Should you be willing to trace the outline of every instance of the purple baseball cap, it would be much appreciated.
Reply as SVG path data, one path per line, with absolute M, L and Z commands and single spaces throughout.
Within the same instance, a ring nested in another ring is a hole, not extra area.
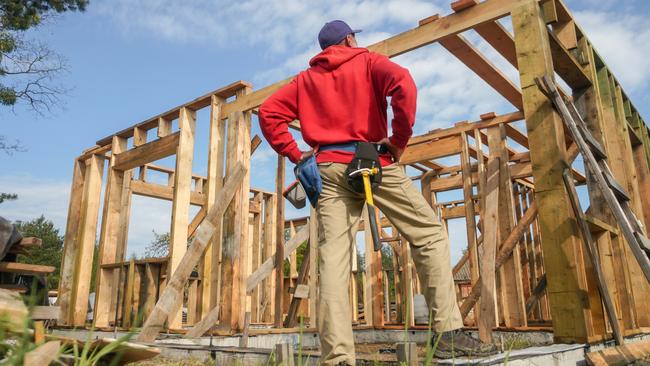
M 321 49 L 325 50 L 324 49 L 332 45 L 335 45 L 341 42 L 348 34 L 353 34 L 363 31 L 359 29 L 355 30 L 351 29 L 348 24 L 341 20 L 332 20 L 334 21 L 327 22 L 322 28 L 319 33 L 318 38 Z

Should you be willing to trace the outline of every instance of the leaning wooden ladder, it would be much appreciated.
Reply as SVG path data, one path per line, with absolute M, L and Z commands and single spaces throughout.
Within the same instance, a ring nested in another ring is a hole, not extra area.
M 625 238 L 648 281 L 650 281 L 650 242 L 643 233 L 642 225 L 629 206 L 630 199 L 624 188 L 614 179 L 607 163 L 607 156 L 601 145 L 588 130 L 585 123 L 573 103 L 561 96 L 554 81 L 548 76 L 536 79 L 537 85 L 543 93 L 549 97 L 565 124 L 584 159 L 586 168 L 595 180 L 623 233 Z M 579 224 L 579 228 L 596 273 L 599 291 L 602 295 L 615 338 L 618 344 L 623 344 L 622 334 L 615 313 L 615 309 L 604 280 L 596 247 L 583 213 L 569 168 L 565 168 L 563 178 L 574 212 Z

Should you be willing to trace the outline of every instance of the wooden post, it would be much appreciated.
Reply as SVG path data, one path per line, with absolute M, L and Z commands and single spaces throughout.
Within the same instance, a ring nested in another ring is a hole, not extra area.
M 627 176 L 627 189 L 631 199 L 630 206 L 639 220 L 643 223 L 644 217 L 644 210 L 650 210 L 650 208 L 643 208 L 642 201 L 639 191 L 638 172 L 634 159 L 629 132 L 629 127 L 625 115 L 621 89 L 620 85 L 616 85 L 614 89 L 615 93 L 614 98 L 616 105 L 618 128 L 620 136 L 618 144 L 623 153 L 623 158 L 624 166 Z M 626 255 L 628 259 L 628 263 L 634 298 L 634 304 L 637 315 L 637 322 L 639 327 L 645 327 L 650 326 L 650 314 L 647 310 L 650 299 L 650 283 L 643 273 L 639 264 L 630 251 L 629 245 L 625 245 Z M 647 228 L 644 228 L 647 234 Z
M 76 266 L 76 258 L 78 251 L 79 242 L 77 241 L 80 221 L 80 214 L 82 210 L 82 201 L 85 177 L 85 162 L 75 159 L 74 163 L 66 228 L 64 239 L 64 248 L 60 272 L 61 276 L 58 293 L 58 303 L 60 307 L 60 316 L 58 320 L 59 324 L 64 325 L 71 325 L 73 320 L 71 301 L 72 292 L 74 288 L 74 274 Z
M 603 114 L 602 133 L 604 147 L 608 156 L 608 163 L 616 180 L 623 186 L 627 186 L 627 174 L 625 170 L 623 152 L 620 146 L 620 136 L 617 126 L 616 116 L 614 110 L 614 97 L 609 78 L 607 67 L 603 66 L 596 69 L 597 84 L 596 85 Z M 622 312 L 625 329 L 633 329 L 638 327 L 636 310 L 634 304 L 633 287 L 629 265 L 625 249 L 628 245 L 621 234 L 612 240 L 612 251 L 616 274 L 616 284 L 622 308 Z M 611 224 L 615 224 L 615 220 L 606 206 L 595 213 L 604 212 L 598 216 Z M 604 207 L 603 203 L 599 203 L 600 207 Z
M 487 168 L 487 179 L 485 197 L 486 207 L 484 208 L 483 225 L 483 245 L 482 264 L 480 268 L 481 281 L 480 318 L 478 318 L 479 338 L 484 342 L 492 342 L 492 328 L 497 326 L 495 302 L 496 302 L 495 293 L 496 282 L 495 277 L 495 259 L 499 237 L 499 214 L 498 206 L 500 193 L 499 190 L 499 157 L 490 157 Z
M 254 213 L 250 224 L 252 227 L 252 232 L 250 236 L 251 254 L 251 272 L 257 269 L 262 262 L 261 258 L 262 244 L 261 238 L 262 234 L 262 212 Z M 256 286 L 251 295 L 251 317 L 254 322 L 259 322 L 260 318 L 261 300 L 261 285 Z M 259 191 L 252 200 L 262 207 L 263 193 Z
M 297 250 L 291 253 L 289 257 L 289 283 L 293 286 L 298 275 L 297 268 Z M 289 222 L 289 237 L 293 237 L 296 233 L 295 226 L 294 222 Z
M 264 259 L 270 258 L 273 254 L 276 247 L 275 243 L 277 238 L 276 231 L 277 198 L 276 194 L 271 194 L 265 198 L 264 205 L 263 241 L 264 250 L 263 255 Z M 268 323 L 274 322 L 273 313 L 275 306 L 275 291 L 276 281 L 275 277 L 277 272 L 273 270 L 269 277 L 264 279 L 262 287 L 262 297 L 264 305 L 264 309 L 262 313 L 262 321 Z
M 506 138 L 505 125 L 501 124 L 487 129 L 488 141 L 488 147 L 490 151 L 490 157 L 499 157 L 499 191 L 498 238 L 497 243 L 502 244 L 514 226 L 514 212 L 512 183 L 508 166 L 509 157 L 506 147 Z M 509 327 L 518 326 L 526 326 L 525 299 L 523 293 L 523 288 L 521 274 L 521 263 L 519 247 L 518 245 L 512 256 L 503 265 L 499 273 L 499 286 L 502 302 L 502 311 L 505 325 Z
M 223 174 L 225 135 L 225 123 L 221 118 L 221 107 L 223 102 L 222 98 L 212 95 L 210 109 L 210 125 L 208 155 L 208 159 L 206 195 L 206 202 L 205 207 L 207 213 L 214 203 L 215 198 L 222 187 L 223 183 Z M 222 221 L 217 222 L 217 235 L 214 235 L 205 252 L 202 266 L 201 297 L 201 319 L 205 317 L 210 310 L 216 306 L 219 298 L 220 288 L 219 284 L 220 274 L 220 270 L 219 266 L 221 254 L 221 229 Z
M 170 278 L 177 268 L 187 249 L 187 237 L 189 221 L 189 215 L 192 175 L 192 165 L 194 150 L 194 141 L 196 122 L 196 116 L 194 111 L 184 107 L 180 111 L 179 121 L 180 137 L 176 155 L 176 165 L 174 177 L 171 229 L 170 233 L 169 264 L 167 268 L 167 276 Z M 182 302 L 178 309 L 169 315 L 168 323 L 169 329 L 181 329 L 182 325 L 181 310 Z
M 186 325 L 189 326 L 195 324 L 197 318 L 198 292 L 198 280 L 194 279 L 190 279 L 187 291 L 187 320 Z
M 69 312 L 72 325 L 77 326 L 84 326 L 86 322 L 90 281 L 92 268 L 86 263 L 92 263 L 97 230 L 97 226 L 104 162 L 104 158 L 93 154 L 85 163 L 85 175 L 79 215 L 78 233 L 73 246 L 75 254 L 74 259 L 73 277 Z
M 285 240 L 284 235 L 284 211 L 285 201 L 282 194 L 284 189 L 285 157 L 278 155 L 276 178 L 276 190 L 277 206 L 276 223 L 277 227 L 276 232 L 276 242 L 275 281 L 275 289 L 274 324 L 277 328 L 282 326 L 283 312 L 283 298 L 284 280 L 283 282 L 284 244 Z
M 118 278 L 118 272 L 115 268 L 107 269 L 101 268 L 103 264 L 113 263 L 117 261 L 117 249 L 120 232 L 120 211 L 122 207 L 122 195 L 124 175 L 124 171 L 113 169 L 117 155 L 126 150 L 126 139 L 114 136 L 112 142 L 112 155 L 109 165 L 109 173 L 105 192 L 101 231 L 99 241 L 99 266 L 96 277 L 96 293 L 94 315 L 94 327 L 108 327 L 108 321 L 114 318 L 114 311 L 118 311 L 116 301 Z
M 465 218 L 468 244 L 468 248 L 471 284 L 474 285 L 478 279 L 479 273 L 477 238 L 475 213 L 472 176 L 468 142 L 467 139 L 467 134 L 463 132 L 460 137 L 461 147 L 461 161 L 463 184 L 463 190 L 465 213 Z M 477 160 L 482 160 L 482 151 L 478 151 Z M 478 313 L 478 306 L 473 310 Z
M 534 81 L 535 78 L 554 73 L 547 29 L 537 1 L 530 0 L 512 11 L 512 18 L 523 99 L 536 190 L 535 196 L 539 209 L 539 219 L 548 284 L 547 291 L 550 301 L 555 340 L 561 342 L 587 342 L 590 320 L 584 295 L 586 291 L 585 285 L 576 254 L 576 249 L 580 244 L 576 223 L 563 182 L 562 173 L 569 165 L 566 159 L 566 144 L 561 120 L 553 108 L 549 99 L 541 93 Z
M 293 349 L 291 345 L 287 343 L 282 343 L 280 344 L 276 344 L 275 348 L 276 364 L 284 366 L 294 366 L 294 354 Z
M 153 309 L 156 303 L 158 295 L 158 288 L 160 268 L 157 264 L 146 263 L 145 266 L 145 285 L 144 285 L 146 297 L 143 301 L 143 316 L 146 320 Z
M 134 259 L 130 259 L 128 266 L 126 280 L 126 286 L 124 294 L 123 303 L 117 305 L 119 306 L 121 305 L 123 309 L 122 312 L 122 327 L 126 328 L 130 328 L 132 324 L 132 306 L 134 294 L 135 270 L 135 264 Z
M 247 250 L 249 227 L 248 218 L 249 214 L 250 158 L 250 112 L 234 112 L 228 116 L 228 137 L 226 159 L 226 174 L 229 175 L 238 164 L 244 164 L 246 171 L 246 175 L 240 189 L 236 193 L 224 215 L 223 228 L 221 289 L 222 287 L 220 330 L 237 331 L 243 325 L 246 308 L 246 280 L 250 270 L 247 265 Z M 248 88 L 238 91 L 238 97 L 247 92 Z
M 400 365 L 411 366 L 418 366 L 419 364 L 417 350 L 417 344 L 414 342 L 406 342 L 402 343 L 397 343 L 396 348 L 396 352 L 397 360 Z

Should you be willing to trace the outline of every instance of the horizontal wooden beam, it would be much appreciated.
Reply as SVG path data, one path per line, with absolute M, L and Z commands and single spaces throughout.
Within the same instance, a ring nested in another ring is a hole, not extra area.
M 467 123 L 460 124 L 450 128 L 434 130 L 422 135 L 411 137 L 408 143 L 409 146 L 447 137 L 459 135 L 463 132 L 469 132 L 475 129 L 482 129 L 498 125 L 504 123 L 509 123 L 519 121 L 524 119 L 524 114 L 520 111 L 510 113 L 493 117 L 494 118 Z
M 169 186 L 152 183 L 144 182 L 137 180 L 133 180 L 131 183 L 131 189 L 133 194 L 153 198 L 161 199 L 169 201 L 173 201 L 173 187 Z M 190 194 L 190 203 L 193 205 L 204 206 L 206 198 L 204 194 L 193 191 Z
M 0 272 L 13 273 L 25 274 L 38 275 L 48 274 L 53 272 L 57 269 L 52 266 L 48 266 L 42 265 L 19 263 L 11 262 L 0 262 Z
M 115 155 L 115 163 L 112 169 L 121 170 L 129 170 L 172 155 L 176 153 L 180 138 L 180 131 L 150 142 Z
M 112 135 L 106 137 L 96 142 L 97 145 L 102 146 L 110 144 L 113 136 L 128 138 L 133 136 L 134 128 L 139 128 L 146 131 L 158 127 L 158 122 L 160 118 L 170 121 L 179 117 L 180 108 L 188 108 L 191 110 L 197 110 L 206 107 L 210 105 L 212 96 L 215 95 L 225 99 L 235 95 L 236 91 L 246 87 L 253 87 L 250 83 L 240 80 L 208 93 L 191 101 L 171 109 L 165 112 L 150 118 L 144 121 L 122 130 Z
M 458 136 L 452 136 L 448 137 L 413 145 L 408 145 L 400 159 L 400 164 L 410 164 L 421 161 L 434 159 L 454 155 L 460 153 L 460 141 Z

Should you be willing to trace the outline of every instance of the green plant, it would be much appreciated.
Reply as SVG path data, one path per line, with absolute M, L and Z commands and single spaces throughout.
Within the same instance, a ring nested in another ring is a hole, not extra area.
M 118 351 L 118 348 L 132 338 L 133 333 L 129 333 L 123 336 L 103 347 L 93 347 L 92 339 L 94 330 L 92 328 L 88 335 L 88 338 L 80 352 L 78 342 L 73 342 L 72 346 L 68 345 L 63 346 L 59 353 L 63 355 L 69 354 L 74 356 L 74 366 L 90 366 L 98 364 L 101 359 L 113 353 L 117 353 L 110 361 L 109 365 L 118 365 L 121 359 L 122 353 Z

